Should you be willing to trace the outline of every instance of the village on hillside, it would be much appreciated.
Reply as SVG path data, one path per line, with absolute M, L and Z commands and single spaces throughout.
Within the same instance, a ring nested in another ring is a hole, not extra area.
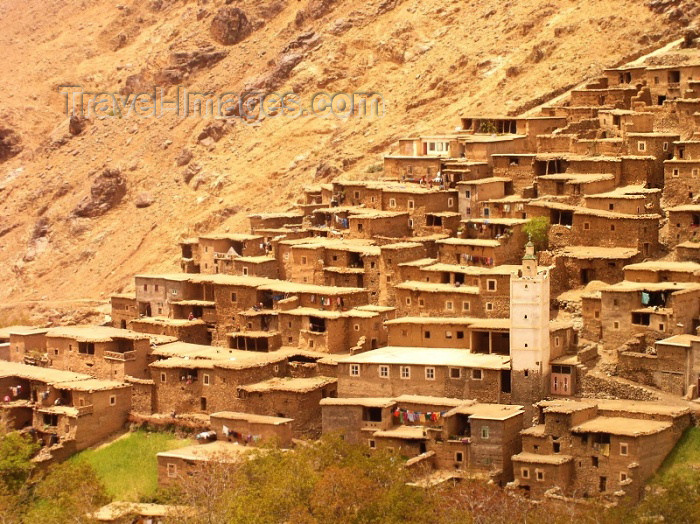
M 291 449 L 324 434 L 340 434 L 348 442 L 399 456 L 419 487 L 478 478 L 535 500 L 641 499 L 646 485 L 700 411 L 700 65 L 691 54 L 678 65 L 631 64 L 616 68 L 523 115 L 464 115 L 450 134 L 404 137 L 385 156 L 382 176 L 305 187 L 293 211 L 252 213 L 248 232 L 214 232 L 181 240 L 181 272 L 134 275 L 134 293 L 112 295 L 110 326 L 11 326 L 0 331 L 0 410 L 42 446 L 34 462 L 52 464 L 103 442 L 131 423 L 180 426 L 196 432 L 198 444 L 157 454 L 159 486 L 171 486 L 194 475 L 200 462 L 238 460 L 265 444 Z

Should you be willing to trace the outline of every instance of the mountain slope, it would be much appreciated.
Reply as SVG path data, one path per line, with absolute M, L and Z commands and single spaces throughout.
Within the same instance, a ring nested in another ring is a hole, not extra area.
M 328 180 L 335 176 L 367 177 L 398 138 L 413 133 L 453 130 L 461 114 L 519 112 L 622 61 L 677 37 L 691 15 L 687 2 L 671 1 L 655 12 L 642 1 L 594 0 L 589 2 L 529 0 L 499 1 L 373 0 L 367 3 L 336 0 L 205 2 L 157 0 L 116 4 L 99 0 L 28 0 L 22 3 L 0 0 L 0 51 L 4 57 L 0 125 L 21 140 L 21 153 L 0 163 L 0 294 L 4 308 L 67 307 L 50 301 L 105 298 L 111 293 L 129 289 L 135 272 L 178 269 L 178 238 L 215 229 L 246 229 L 248 212 L 289 209 L 304 184 Z M 78 85 L 87 91 L 120 92 L 137 86 L 149 89 L 166 81 L 200 91 L 239 92 L 248 87 L 297 92 L 307 102 L 317 92 L 379 92 L 387 105 L 385 118 L 290 118 L 276 115 L 250 125 L 238 120 L 223 126 L 195 118 L 90 118 L 81 134 L 71 136 L 60 85 Z M 209 28 L 221 8 L 235 6 L 244 12 L 248 21 L 241 41 L 232 45 L 219 44 Z M 86 200 L 108 210 L 96 216 L 75 216 L 80 202 Z M 118 188 L 102 176 L 106 169 L 118 173 Z

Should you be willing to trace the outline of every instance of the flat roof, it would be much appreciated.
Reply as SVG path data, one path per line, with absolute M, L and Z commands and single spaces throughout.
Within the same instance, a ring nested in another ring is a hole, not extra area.
M 191 461 L 208 461 L 213 460 L 217 462 L 235 462 L 252 452 L 259 451 L 254 447 L 241 445 L 225 441 L 214 441 L 214 442 L 203 444 L 198 444 L 177 449 L 157 453 L 157 457 L 161 458 L 173 458 Z
M 372 350 L 341 359 L 340 363 L 380 364 L 427 365 L 490 369 L 498 370 L 503 369 L 509 369 L 510 363 L 510 357 L 492 354 L 477 354 L 465 349 L 447 348 L 432 348 L 387 346 L 383 348 Z
M 697 342 L 700 343 L 700 336 L 693 335 L 689 334 L 682 334 L 680 335 L 676 335 L 657 341 L 656 344 L 671 345 L 686 347 L 690 347 L 693 343 Z
M 47 331 L 44 329 L 28 326 L 14 325 L 0 328 L 0 339 L 9 338 L 10 334 L 22 334 L 28 332 L 33 332 L 37 331 L 40 333 Z
M 307 307 L 299 307 L 294 309 L 284 310 L 278 310 L 278 316 L 288 315 L 297 316 L 310 316 L 327 319 L 352 318 L 373 318 L 379 315 L 379 312 L 368 310 L 360 310 L 355 308 L 344 311 L 335 311 L 323 310 Z
M 669 208 L 667 208 L 668 213 L 669 212 L 700 212 L 700 204 L 696 204 L 692 205 L 682 205 Z
M 187 506 L 164 505 L 149 503 L 140 503 L 116 501 L 102 507 L 91 515 L 96 521 L 109 522 L 117 520 L 128 516 L 159 517 L 167 517 L 171 518 L 182 517 L 192 517 L 196 514 L 194 508 Z
M 220 233 L 210 233 L 199 236 L 199 240 L 222 240 L 241 241 L 258 240 L 264 237 L 262 235 L 258 235 L 242 233 L 229 233 L 224 232 Z
M 668 429 L 672 427 L 672 423 L 667 421 L 657 421 L 640 419 L 636 419 L 625 417 L 614 417 L 598 416 L 579 425 L 572 428 L 572 433 L 608 433 L 622 436 L 635 437 L 656 434 Z
M 601 291 L 617 291 L 621 292 L 628 291 L 634 292 L 639 291 L 682 291 L 700 289 L 700 283 L 678 282 L 659 282 L 653 283 L 622 281 L 615 284 L 609 285 L 601 289 Z
M 444 292 L 464 294 L 479 294 L 479 288 L 476 286 L 468 286 L 464 285 L 456 286 L 452 284 L 433 283 L 417 281 L 406 281 L 394 286 L 395 289 L 402 289 L 427 292 L 436 292 L 434 293 Z
M 435 242 L 439 244 L 452 245 L 464 246 L 483 247 L 498 247 L 502 244 L 497 240 L 481 239 L 472 239 L 450 238 L 445 238 L 447 239 L 438 240 Z
M 212 413 L 209 418 L 219 418 L 229 420 L 235 420 L 258 424 L 279 425 L 287 424 L 293 422 L 293 419 L 289 418 L 278 417 L 230 411 L 222 411 L 220 412 Z
M 541 454 L 543 455 L 532 453 L 522 452 L 511 457 L 514 462 L 521 462 L 537 464 L 561 465 L 573 461 L 573 457 L 569 455 L 555 454 Z
M 239 386 L 240 389 L 249 393 L 255 392 L 260 393 L 279 391 L 299 393 L 304 393 L 319 389 L 333 383 L 337 383 L 337 378 L 321 376 L 303 377 L 298 378 L 286 377 L 275 377 L 261 382 Z
M 413 426 L 407 426 L 403 425 L 387 430 L 380 430 L 373 433 L 373 437 L 380 438 L 390 438 L 414 440 L 423 440 L 427 438 L 427 431 L 425 427 L 421 425 Z
M 328 397 L 320 400 L 320 406 L 352 406 L 369 407 L 386 408 L 394 406 L 397 402 L 396 400 L 389 398 L 374 398 L 370 397 L 364 398 L 334 398 Z
M 107 342 L 116 339 L 143 340 L 151 337 L 147 334 L 134 331 L 106 326 L 70 326 L 68 327 L 62 327 L 50 328 L 46 334 L 47 338 L 67 338 L 74 339 L 78 341 L 101 342 Z
M 512 179 L 507 177 L 499 177 L 493 176 L 495 177 L 490 177 L 478 179 L 457 182 L 457 186 L 464 185 L 464 186 L 471 185 L 480 185 L 496 183 L 505 183 L 512 182 Z
M 497 404 L 485 403 L 478 403 L 470 405 L 466 404 L 456 407 L 447 413 L 446 416 L 451 416 L 457 414 L 467 415 L 471 418 L 489 420 L 505 420 L 524 413 L 524 407 L 520 405 Z
M 693 273 L 700 271 L 700 264 L 695 262 L 687 261 L 683 262 L 671 261 L 647 261 L 624 266 L 623 270 L 641 270 L 658 272 L 656 271 L 669 271 Z
M 77 389 L 82 388 L 78 384 L 82 382 L 86 382 L 90 385 L 89 389 L 111 389 L 124 387 L 124 383 L 114 381 L 96 380 L 90 375 L 55 369 L 28 365 L 15 362 L 4 361 L 0 361 L 0 378 L 15 377 L 21 378 L 27 380 L 37 381 L 56 386 L 65 384 L 64 389 Z
M 557 255 L 570 258 L 589 260 L 587 259 L 629 259 L 639 254 L 638 250 L 633 248 L 615 247 L 572 246 L 567 246 L 561 250 Z

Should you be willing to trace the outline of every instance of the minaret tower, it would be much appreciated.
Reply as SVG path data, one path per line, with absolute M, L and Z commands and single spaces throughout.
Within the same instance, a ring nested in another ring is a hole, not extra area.
M 550 364 L 550 334 L 549 330 L 550 310 L 550 282 L 548 270 L 538 270 L 537 259 L 533 242 L 528 242 L 521 269 L 510 277 L 510 351 L 512 371 L 512 387 L 513 401 L 527 405 L 538 401 L 547 394 Z

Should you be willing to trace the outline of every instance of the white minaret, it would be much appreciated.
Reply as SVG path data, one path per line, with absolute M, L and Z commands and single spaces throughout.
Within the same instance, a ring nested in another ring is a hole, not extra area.
M 522 269 L 511 276 L 510 285 L 510 352 L 513 372 L 531 372 L 538 375 L 543 379 L 548 375 L 550 356 L 549 310 L 550 296 L 550 283 L 548 271 L 544 270 L 538 271 L 537 260 L 533 243 L 528 242 L 523 260 Z

